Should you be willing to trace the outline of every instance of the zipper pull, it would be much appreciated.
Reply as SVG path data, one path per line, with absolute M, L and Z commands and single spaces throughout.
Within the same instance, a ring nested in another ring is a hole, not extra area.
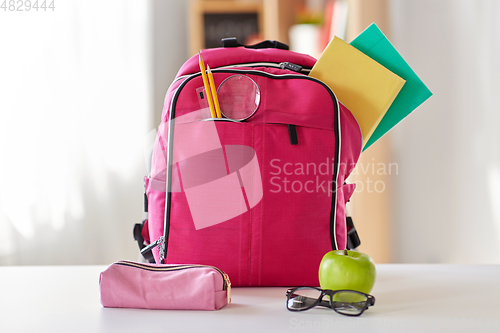
M 291 146 L 292 145 L 297 145 L 298 143 L 298 139 L 296 127 L 295 125 L 288 124 L 288 129 L 290 141 Z
M 281 62 L 279 65 L 281 69 L 286 69 L 294 71 L 299 73 L 301 72 L 303 67 L 299 65 L 288 62 Z
M 157 247 L 159 252 L 160 260 L 160 264 L 163 264 L 165 260 L 166 251 L 164 250 L 166 249 L 165 244 L 165 238 L 164 236 L 160 236 L 160 237 L 157 241 Z
M 227 296 L 228 304 L 231 303 L 231 283 L 229 278 L 227 274 L 225 273 L 223 273 L 223 277 L 225 281 L 226 285 Z
M 157 247 L 159 243 L 161 238 L 156 241 L 146 246 L 140 251 L 142 255 L 143 254 L 146 252 L 150 251 L 155 247 Z

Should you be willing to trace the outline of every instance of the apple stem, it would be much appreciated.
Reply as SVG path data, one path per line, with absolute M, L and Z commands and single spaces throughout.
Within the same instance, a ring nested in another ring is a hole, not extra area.
M 346 249 L 344 249 L 344 255 L 348 256 L 346 255 L 348 255 L 348 250 Z

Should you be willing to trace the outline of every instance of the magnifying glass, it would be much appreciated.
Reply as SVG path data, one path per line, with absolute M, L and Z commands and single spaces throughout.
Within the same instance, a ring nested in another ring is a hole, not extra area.
M 247 76 L 243 75 L 232 75 L 224 80 L 220 85 L 217 92 L 221 113 L 227 118 L 236 121 L 243 121 L 254 115 L 258 108 L 261 100 L 260 89 L 256 82 Z

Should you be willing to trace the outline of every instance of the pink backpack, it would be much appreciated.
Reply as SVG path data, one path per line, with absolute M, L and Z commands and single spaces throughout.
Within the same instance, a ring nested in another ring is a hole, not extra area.
M 287 45 L 268 41 L 245 48 L 229 38 L 222 48 L 201 50 L 201 56 L 212 71 L 222 113 L 232 119 L 249 118 L 242 121 L 210 117 L 197 54 L 183 65 L 167 92 L 161 120 L 153 152 L 151 174 L 145 179 L 148 219 L 135 227 L 134 234 L 143 254 L 153 262 L 175 264 L 203 264 L 218 267 L 230 276 L 233 286 L 277 286 L 318 285 L 318 266 L 324 254 L 333 249 L 353 248 L 360 244 L 353 226 L 346 223 L 345 206 L 355 188 L 355 184 L 345 184 L 345 180 L 353 169 L 361 152 L 362 138 L 358 124 L 348 109 L 338 102 L 333 91 L 324 83 L 307 75 L 315 62 L 313 57 L 289 51 Z

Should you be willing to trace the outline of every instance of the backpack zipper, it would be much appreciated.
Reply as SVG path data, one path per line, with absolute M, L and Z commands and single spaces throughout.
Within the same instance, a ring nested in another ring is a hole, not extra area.
M 254 62 L 250 63 L 243 63 L 224 66 L 218 67 L 212 69 L 225 69 L 243 67 L 268 67 L 272 68 L 285 69 L 297 72 L 305 75 L 309 74 L 312 68 L 311 67 L 303 66 L 295 64 L 288 62 Z
M 281 63 L 273 62 L 252 62 L 250 63 L 246 63 L 223 66 L 215 68 L 212 68 L 212 71 L 216 69 L 223 69 L 243 67 L 266 67 L 282 69 L 286 69 L 300 73 L 305 75 L 309 74 L 312 68 L 311 67 L 303 66 L 295 64 L 288 62 L 279 62 Z M 171 83 L 173 83 L 179 80 L 190 76 L 195 74 L 186 74 L 178 77 Z
M 164 234 L 157 242 L 159 250 L 160 263 L 164 263 L 167 253 L 170 221 L 171 199 L 171 185 L 172 167 L 169 162 L 172 157 L 173 143 L 173 135 L 174 131 L 173 127 L 175 116 L 175 106 L 178 97 L 184 86 L 192 79 L 201 75 L 201 71 L 196 73 L 187 75 L 175 79 L 186 78 L 177 88 L 171 100 L 170 111 L 168 137 L 166 184 L 166 198 L 164 216 Z M 341 137 L 340 130 L 340 112 L 339 103 L 333 91 L 322 81 L 306 75 L 300 74 L 273 74 L 258 70 L 243 70 L 233 68 L 235 67 L 247 67 L 248 63 L 221 67 L 212 70 L 213 73 L 235 73 L 250 74 L 277 79 L 304 79 L 316 82 L 323 86 L 329 93 L 334 102 L 335 118 L 335 125 L 334 129 L 335 137 L 335 158 L 333 180 L 333 186 L 336 186 L 338 178 L 340 155 L 340 143 Z M 332 192 L 332 200 L 330 216 L 330 238 L 333 251 L 338 249 L 336 237 L 336 210 L 337 192 L 336 189 Z M 275 65 L 279 67 L 281 63 L 265 63 Z M 263 63 L 251 63 L 254 64 L 265 64 Z
M 231 301 L 231 283 L 229 278 L 227 274 L 220 269 L 214 266 L 208 265 L 188 264 L 172 265 L 168 267 L 156 267 L 136 262 L 126 261 L 119 261 L 114 264 L 125 266 L 133 267 L 150 271 L 176 271 L 188 269 L 199 268 L 212 268 L 221 274 L 223 281 L 223 286 L 222 290 L 227 290 L 227 298 L 229 304 Z

